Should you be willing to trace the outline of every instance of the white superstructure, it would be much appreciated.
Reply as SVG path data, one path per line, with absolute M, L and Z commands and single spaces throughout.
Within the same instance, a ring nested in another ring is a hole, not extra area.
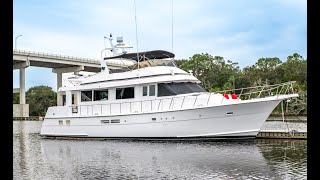
M 105 48 L 114 56 L 106 57 L 101 62 L 102 72 L 86 77 L 75 77 L 68 79 L 74 86 L 62 87 L 58 91 L 65 94 L 65 106 L 49 107 L 41 129 L 41 135 L 48 136 L 120 138 L 172 139 L 183 138 L 216 138 L 239 137 L 255 137 L 263 124 L 274 108 L 284 99 L 297 97 L 297 94 L 287 94 L 292 92 L 292 82 L 262 87 L 239 89 L 221 93 L 208 93 L 199 85 L 200 81 L 191 74 L 176 67 L 173 60 L 175 54 L 160 50 L 135 53 L 128 53 L 124 48 L 132 48 L 124 46 L 122 38 L 117 38 L 118 44 L 113 46 L 110 36 L 111 48 Z M 124 64 L 128 67 L 121 70 L 109 71 L 106 61 L 116 61 Z

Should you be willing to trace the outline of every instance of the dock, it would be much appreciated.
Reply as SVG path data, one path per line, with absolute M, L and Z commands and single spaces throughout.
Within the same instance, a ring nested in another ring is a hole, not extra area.
M 43 117 L 33 116 L 29 116 L 31 117 L 13 117 L 13 121 L 43 121 Z
M 294 130 L 290 131 L 278 130 L 260 130 L 256 137 L 256 138 L 260 139 L 264 138 L 273 139 L 307 139 L 307 131 L 298 131 Z

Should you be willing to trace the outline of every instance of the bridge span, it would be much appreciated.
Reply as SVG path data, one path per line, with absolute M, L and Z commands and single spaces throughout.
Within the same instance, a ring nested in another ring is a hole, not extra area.
M 13 51 L 13 70 L 19 69 L 19 88 L 14 88 L 12 93 L 20 93 L 20 104 L 13 104 L 13 117 L 29 117 L 29 106 L 26 102 L 25 95 L 25 68 L 30 66 L 39 67 L 52 68 L 52 72 L 57 74 L 57 91 L 62 85 L 62 73 L 68 73 L 73 72 L 77 75 L 80 71 L 93 72 L 100 72 L 101 67 L 100 64 L 100 60 L 70 56 L 65 55 L 55 54 L 40 52 L 35 52 L 23 50 L 15 49 Z M 112 63 L 108 62 L 107 64 L 109 69 L 120 69 L 123 67 L 121 63 Z M 58 106 L 62 105 L 62 95 L 58 93 L 57 96 L 57 104 Z

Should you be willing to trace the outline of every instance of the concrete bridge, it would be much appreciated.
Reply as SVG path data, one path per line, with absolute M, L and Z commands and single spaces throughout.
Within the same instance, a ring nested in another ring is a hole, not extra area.
M 20 84 L 19 82 L 20 88 L 13 89 L 13 93 L 20 93 L 20 104 L 13 104 L 13 117 L 29 117 L 29 106 L 26 102 L 25 95 L 25 68 L 32 66 L 39 67 L 52 68 L 52 72 L 57 74 L 57 89 L 62 86 L 62 73 L 68 73 L 73 72 L 77 75 L 80 71 L 93 72 L 100 72 L 101 67 L 100 64 L 100 60 L 76 57 L 56 54 L 52 54 L 40 52 L 36 52 L 14 49 L 13 52 L 13 69 L 19 69 Z M 107 63 L 109 69 L 119 69 L 123 68 L 122 63 Z M 57 106 L 62 105 L 62 95 L 58 93 L 57 96 Z

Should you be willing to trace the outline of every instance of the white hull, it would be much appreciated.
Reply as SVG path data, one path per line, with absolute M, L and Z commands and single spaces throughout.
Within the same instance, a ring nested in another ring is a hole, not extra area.
M 95 116 L 77 117 L 71 116 L 67 117 L 45 118 L 41 131 L 41 135 L 48 136 L 80 137 L 105 138 L 150 138 L 154 139 L 165 138 L 218 138 L 255 137 L 262 126 L 272 111 L 280 101 L 289 97 L 277 98 L 262 98 L 257 101 L 251 101 L 239 103 L 207 106 L 189 109 L 173 110 L 160 112 L 140 113 L 124 115 L 104 116 Z M 121 123 L 110 123 L 104 124 L 100 120 L 113 120 L 118 118 Z M 59 120 L 63 120 L 63 124 L 58 125 Z M 66 124 L 65 120 L 70 120 L 70 124 Z

